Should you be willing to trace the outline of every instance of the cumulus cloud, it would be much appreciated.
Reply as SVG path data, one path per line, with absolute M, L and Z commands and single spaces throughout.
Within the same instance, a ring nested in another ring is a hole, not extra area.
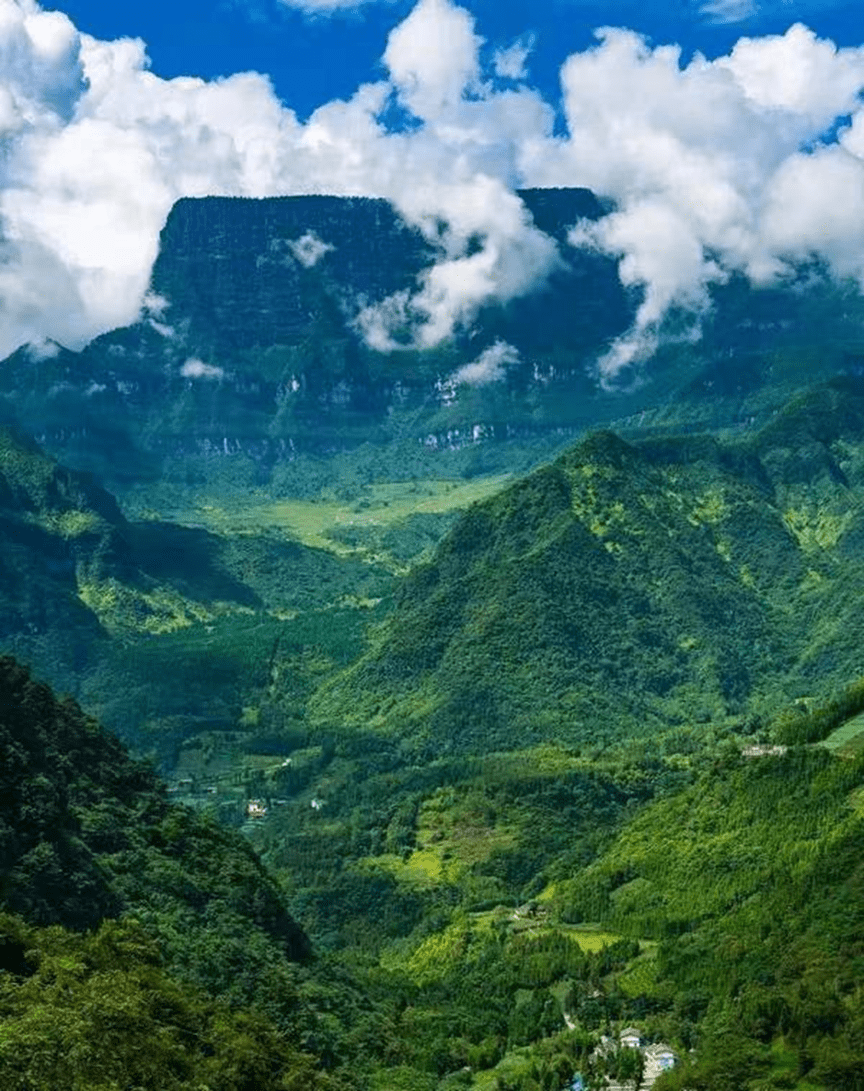
M 144 300 L 161 226 L 179 196 L 325 193 L 384 196 L 427 239 L 437 258 L 412 287 L 358 313 L 357 325 L 371 345 L 383 351 L 435 345 L 472 322 L 481 306 L 526 294 L 542 283 L 561 259 L 555 243 L 536 228 L 514 190 L 522 185 L 587 186 L 614 203 L 613 211 L 596 222 L 571 225 L 570 245 L 611 254 L 639 303 L 634 327 L 599 364 L 608 377 L 651 353 L 672 310 L 697 314 L 709 305 L 710 286 L 739 271 L 761 284 L 786 274 L 795 262 L 817 255 L 837 274 L 864 281 L 864 49 L 838 49 L 799 24 L 782 35 L 741 39 L 725 57 L 687 60 L 675 46 L 653 46 L 622 28 L 601 30 L 596 45 L 565 60 L 561 74 L 566 133 L 555 133 L 553 107 L 523 81 L 530 38 L 496 52 L 484 69 L 481 37 L 471 14 L 451 0 L 421 0 L 388 37 L 381 80 L 361 86 L 348 100 L 325 103 L 303 123 L 277 99 L 267 78 L 250 72 L 220 80 L 160 79 L 150 71 L 143 42 L 100 41 L 79 33 L 65 15 L 43 11 L 33 0 L 0 1 L 0 356 L 26 341 L 73 345 L 142 316 L 168 338 L 167 308 Z M 297 260 L 321 261 L 326 243 L 306 236 L 295 241 Z M 714 1 L 714 16 L 736 7 Z M 412 125 L 387 121 L 410 114 Z
M 384 190 L 408 223 L 418 228 L 439 252 L 440 260 L 421 275 L 417 293 L 401 292 L 359 314 L 358 324 L 369 344 L 382 352 L 404 347 L 430 348 L 470 321 L 483 304 L 493 301 L 504 302 L 529 292 L 543 282 L 560 260 L 555 242 L 537 229 L 512 187 L 523 172 L 520 160 L 551 134 L 552 111 L 531 91 L 494 94 L 481 80 L 479 49 L 482 44 L 469 13 L 445 0 L 421 0 L 409 17 L 391 33 L 384 56 L 396 94 L 402 105 L 425 123 L 420 133 L 392 138 L 386 143 L 402 150 L 411 183 Z
M 182 377 L 195 380 L 220 380 L 224 378 L 224 369 L 217 366 L 208 364 L 196 358 L 188 358 L 181 367 L 180 372 Z
M 474 19 L 465 9 L 453 5 L 447 0 L 420 0 L 409 16 L 390 34 L 383 59 L 405 105 L 419 118 L 430 119 L 440 115 L 443 109 L 459 105 L 466 91 L 476 89 L 480 75 L 478 50 L 483 41 L 474 33 Z
M 650 48 L 639 35 L 616 29 L 602 30 L 597 47 L 568 58 L 562 76 L 569 133 L 533 176 L 541 184 L 579 183 L 615 200 L 617 209 L 597 223 L 576 225 L 570 241 L 618 257 L 621 280 L 643 291 L 635 325 L 600 364 L 607 377 L 654 351 L 665 315 L 675 306 L 697 312 L 708 304 L 708 286 L 739 270 L 760 284 L 789 272 L 791 263 L 816 253 L 838 273 L 857 277 L 864 285 L 864 222 L 860 218 L 864 165 L 859 145 L 864 49 L 839 49 L 797 24 L 784 35 L 740 40 L 729 55 L 710 62 L 698 55 L 684 66 L 677 47 Z M 854 123 L 835 140 L 828 134 L 835 120 L 853 114 Z
M 209 82 L 191 78 L 162 80 L 150 72 L 144 44 L 136 40 L 100 41 L 78 33 L 66 17 L 43 12 L 30 0 L 0 0 L 0 84 L 0 134 L 6 153 L 0 173 L 0 356 L 26 341 L 49 337 L 75 348 L 104 330 L 132 322 L 139 315 L 165 217 L 179 196 L 217 195 L 257 196 L 319 192 L 381 195 L 437 242 L 442 262 L 425 276 L 397 319 L 421 327 L 407 338 L 425 346 L 447 336 L 484 301 L 526 290 L 551 262 L 553 248 L 529 223 L 511 189 L 521 174 L 520 162 L 551 129 L 553 113 L 537 94 L 526 88 L 494 95 L 483 83 L 472 16 L 448 0 L 422 0 L 390 37 L 385 55 L 388 79 L 359 87 L 352 99 L 324 104 L 303 125 L 277 98 L 266 77 L 249 73 Z M 388 130 L 380 119 L 395 100 L 420 121 L 413 131 Z M 384 309 L 370 325 L 387 345 L 398 342 Z M 144 317 L 168 337 L 172 331 L 152 310 Z M 319 259 L 319 247 L 304 244 L 299 253 Z M 482 201 L 500 199 L 501 217 Z M 437 226 L 443 218 L 450 226 L 439 239 Z M 392 300 L 388 309 L 398 312 L 403 301 Z
M 0 106 L 0 130 L 7 133 L 19 131 L 27 126 L 50 123 L 54 119 L 69 120 L 72 105 L 83 84 L 83 71 L 78 34 L 68 18 L 59 12 L 45 12 L 29 0 L 14 3 L 6 0 L 0 8 L 0 69 L 3 73 L 3 91 Z
M 18 343 L 47 336 L 74 346 L 107 329 L 135 319 L 147 286 L 159 232 L 170 206 L 179 196 L 220 192 L 261 195 L 274 188 L 269 138 L 292 124 L 263 77 L 241 76 L 210 84 L 190 79 L 163 81 L 149 73 L 142 43 L 126 40 L 106 44 L 77 33 L 66 18 L 44 13 L 25 0 L 0 0 L 0 55 L 9 58 L 11 67 L 0 68 L 0 92 L 8 107 L 6 151 L 0 182 L 0 220 L 3 238 L 0 265 L 0 353 L 8 352 Z
M 524 80 L 527 76 L 527 60 L 534 48 L 535 40 L 531 34 L 518 40 L 509 47 L 497 50 L 494 55 L 493 62 L 495 74 L 501 78 L 516 81 Z
M 423 191 L 402 195 L 396 203 L 406 220 L 421 229 L 429 241 L 438 246 L 442 258 L 422 274 L 418 293 L 400 292 L 381 303 L 362 310 L 357 321 L 369 345 L 384 352 L 406 347 L 430 348 L 440 343 L 457 327 L 467 325 L 482 305 L 492 301 L 504 302 L 528 293 L 546 278 L 560 260 L 555 241 L 536 229 L 520 199 L 498 180 L 480 174 L 471 181 L 452 185 L 437 184 L 435 196 Z

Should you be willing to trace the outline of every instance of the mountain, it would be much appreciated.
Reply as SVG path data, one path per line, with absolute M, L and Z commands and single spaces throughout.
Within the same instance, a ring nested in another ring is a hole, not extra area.
M 209 1072 L 208 1085 L 234 1091 L 250 1086 L 275 1090 L 338 1086 L 319 1076 L 314 1060 L 291 1041 L 315 1014 L 298 1001 L 299 964 L 311 957 L 307 936 L 286 911 L 282 894 L 243 838 L 167 801 L 165 791 L 149 769 L 131 760 L 120 744 L 70 701 L 59 701 L 9 657 L 0 658 L 0 767 L 4 784 L 0 806 L 0 961 L 4 1017 L 0 1065 L 3 1085 L 43 1089 L 127 1085 L 193 1090 Z M 259 1012 L 242 1015 L 236 1008 L 255 1003 Z
M 235 727 L 245 692 L 265 683 L 267 657 L 293 617 L 327 610 L 332 623 L 343 614 L 332 608 L 342 600 L 381 595 L 392 579 L 391 571 L 372 559 L 309 547 L 275 533 L 217 533 L 155 519 L 131 522 L 123 515 L 115 499 L 86 474 L 64 468 L 31 441 L 8 429 L 0 429 L 0 648 L 27 661 L 54 684 L 81 697 L 127 739 L 147 749 L 154 746 L 164 759 L 192 727 Z
M 74 929 L 87 928 L 98 920 L 125 912 L 144 917 L 166 911 L 173 897 L 177 914 L 189 916 L 188 926 L 194 929 L 193 916 L 212 901 L 212 912 L 249 916 L 248 926 L 261 929 L 294 960 L 308 956 L 308 941 L 281 905 L 276 887 L 269 881 L 245 841 L 169 803 L 153 772 L 130 758 L 120 743 L 82 713 L 72 701 L 58 702 L 47 687 L 36 682 L 9 656 L 0 660 L 4 786 L 2 820 L 5 831 L 0 898 L 4 906 L 36 924 L 59 923 Z M 185 875 L 185 886 L 162 892 L 162 909 L 157 909 L 154 874 L 169 875 L 174 867 Z M 221 887 L 227 872 L 234 876 L 228 885 Z
M 173 775 L 170 794 L 69 699 L 57 700 L 10 659 L 0 659 L 0 990 L 2 1086 L 312 1091 L 546 1091 L 634 1072 L 640 1057 L 601 1042 L 634 1022 L 651 1042 L 670 1041 L 680 1063 L 656 1089 L 846 1091 L 861 1084 L 860 1018 L 861 621 L 854 589 L 864 576 L 864 309 L 856 291 L 806 267 L 781 285 L 756 291 L 738 277 L 716 287 L 697 342 L 689 315 L 671 314 L 651 365 L 607 390 L 593 371 L 596 358 L 630 325 L 639 294 L 622 290 L 612 261 L 566 248 L 568 227 L 603 210 L 589 193 L 563 190 L 522 194 L 535 223 L 558 242 L 563 263 L 536 294 L 486 310 L 437 350 L 376 353 L 363 344 L 354 321 L 359 306 L 413 289 L 437 251 L 381 201 L 326 198 L 181 201 L 168 218 L 142 319 L 75 353 L 51 344 L 19 350 L 0 371 L 0 645 L 25 657 Z M 513 347 L 496 382 L 458 382 L 459 370 L 500 342 Z
M 668 729 L 672 725 L 757 717 L 793 698 L 824 694 L 854 675 L 860 666 L 860 621 L 846 590 L 861 578 L 861 536 L 864 531 L 864 385 L 850 378 L 819 388 L 793 402 L 759 433 L 736 441 L 697 436 L 627 442 L 612 433 L 595 433 L 554 462 L 465 513 L 428 563 L 420 565 L 400 584 L 393 612 L 361 661 L 323 687 L 309 708 L 317 723 L 361 726 L 411 741 L 419 753 L 474 752 L 548 740 L 568 745 Z
M 92 587 L 96 581 L 120 574 L 127 567 L 126 522 L 112 497 L 88 478 L 59 466 L 31 442 L 4 429 L 0 430 L 0 633 L 4 647 L 23 655 L 58 664 L 65 675 L 87 668 L 105 636 L 97 614 L 86 603 L 78 591 L 86 578 Z
M 800 394 L 761 429 L 734 439 L 695 435 L 626 441 L 608 431 L 591 435 L 551 464 L 466 512 L 431 557 L 403 579 L 390 616 L 371 632 L 366 654 L 311 695 L 303 744 L 285 737 L 289 763 L 268 789 L 287 803 L 251 834 L 290 892 L 290 904 L 322 947 L 411 985 L 403 1014 L 390 1023 L 387 1057 L 401 1061 L 380 1086 L 442 1088 L 464 1085 L 525 1091 L 566 1086 L 573 1075 L 621 1077 L 636 1060 L 613 1044 L 623 1026 L 639 1027 L 644 1046 L 671 1041 L 678 1064 L 656 1084 L 658 1091 L 786 1088 L 839 1091 L 859 1085 L 862 1066 L 859 978 L 861 969 L 862 693 L 857 587 L 861 573 L 864 382 L 845 377 Z M 280 709 L 277 683 L 270 723 L 277 733 Z
M 403 438 L 415 446 L 434 432 L 443 442 L 470 443 L 478 409 L 483 411 L 482 428 L 547 430 L 560 424 L 550 396 L 537 392 L 551 420 L 531 423 L 539 410 L 513 400 L 532 372 L 536 352 L 577 380 L 580 393 L 591 386 L 582 373 L 584 361 L 627 325 L 627 306 L 612 263 L 591 254 L 566 259 L 539 295 L 481 316 L 479 332 L 433 352 L 382 354 L 366 349 L 352 319 L 361 307 L 410 288 L 435 254 L 419 233 L 406 227 L 386 201 L 356 198 L 302 197 L 259 200 L 209 198 L 177 202 L 163 231 L 150 294 L 150 309 L 135 326 L 100 337 L 79 354 L 54 347 L 19 350 L 0 369 L 0 390 L 21 425 L 71 466 L 97 470 L 116 487 L 166 474 L 214 473 L 211 463 L 227 457 L 255 481 L 267 480 L 275 463 L 300 453 L 324 454 Z M 443 406 L 439 383 L 498 339 L 516 339 L 528 353 L 503 398 L 476 392 L 479 405 Z M 560 239 L 578 218 L 599 216 L 600 205 L 588 192 L 534 191 L 523 196 L 540 225 Z M 301 245 L 305 238 L 319 248 L 307 256 Z
M 643 1011 L 654 1024 L 662 1010 L 668 1015 L 662 1034 L 699 1043 L 695 1057 L 663 1081 L 662 1088 L 781 1087 L 855 1088 L 864 1069 L 861 1007 L 856 994 L 864 957 L 860 930 L 861 850 L 864 827 L 859 801 L 864 768 L 860 758 L 840 761 L 823 748 L 742 757 L 731 750 L 689 788 L 649 805 L 623 829 L 605 854 L 574 878 L 558 873 L 552 896 L 566 919 L 600 920 L 611 931 L 657 939 L 656 957 L 619 982 L 626 995 L 641 997 Z M 584 988 L 574 1002 L 588 1015 L 593 1004 Z
M 614 260 L 567 245 L 568 228 L 581 219 L 596 219 L 604 209 L 587 190 L 528 190 L 520 194 L 527 212 L 558 246 L 560 264 L 534 292 L 503 305 L 489 305 L 438 349 L 376 352 L 364 344 L 355 319 L 362 307 L 414 289 L 438 252 L 384 201 L 364 198 L 183 199 L 173 208 L 162 234 L 147 304 L 138 323 L 98 338 L 78 354 L 53 345 L 21 348 L 0 366 L 0 413 L 37 439 L 64 464 L 96 473 L 111 488 L 161 510 L 171 496 L 210 493 L 224 498 L 262 487 L 278 495 L 316 495 L 323 484 L 338 487 L 344 474 L 367 481 L 525 470 L 591 427 L 616 422 L 633 429 L 729 427 L 761 422 L 797 388 L 860 362 L 864 311 L 853 287 L 833 284 L 810 268 L 776 288 L 753 290 L 739 277 L 716 289 L 700 342 L 694 342 L 690 317 L 672 314 L 661 350 L 645 369 L 606 390 L 596 375 L 595 362 L 632 323 L 639 293 L 622 289 Z M 509 346 L 506 365 L 484 379 L 461 381 L 460 369 L 500 342 Z

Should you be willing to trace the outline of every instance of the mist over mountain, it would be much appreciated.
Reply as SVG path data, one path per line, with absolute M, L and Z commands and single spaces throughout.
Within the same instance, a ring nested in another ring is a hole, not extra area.
M 178 484 L 270 485 L 289 492 L 303 490 L 302 475 L 284 468 L 295 460 L 357 452 L 360 463 L 378 462 L 376 473 L 461 473 L 473 463 L 489 471 L 525 468 L 588 427 L 615 421 L 667 427 L 727 427 L 763 418 L 800 385 L 847 366 L 850 343 L 861 333 L 862 307 L 856 293 L 807 269 L 784 285 L 757 290 L 734 278 L 716 289 L 701 339 L 694 341 L 689 316 L 670 313 L 661 350 L 649 364 L 605 389 L 596 370 L 597 359 L 631 326 L 640 291 L 622 288 L 613 259 L 564 245 L 570 227 L 597 219 L 603 207 L 585 190 L 529 190 L 519 194 L 535 226 L 559 253 L 549 272 L 506 303 L 489 303 L 449 341 L 419 352 L 406 326 L 404 347 L 375 352 L 363 317 L 378 307 L 391 308 L 425 282 L 437 254 L 427 238 L 404 224 L 388 202 L 363 198 L 299 197 L 256 200 L 213 198 L 179 201 L 166 223 L 144 311 L 138 324 L 99 337 L 79 354 L 52 345 L 18 350 L 0 369 L 3 411 L 68 466 L 94 471 L 116 490 L 160 479 Z

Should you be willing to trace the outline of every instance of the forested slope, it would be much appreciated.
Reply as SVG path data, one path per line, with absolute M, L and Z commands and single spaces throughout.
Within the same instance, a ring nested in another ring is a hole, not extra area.
M 154 518 L 132 522 L 124 516 L 114 498 L 90 476 L 61 466 L 30 439 L 0 427 L 0 652 L 16 655 L 59 688 L 74 693 L 131 744 L 170 760 L 176 745 L 202 725 L 233 728 L 244 695 L 267 685 L 267 660 L 290 620 L 300 614 L 299 629 L 314 628 L 316 611 L 382 594 L 392 579 L 391 572 L 373 559 L 314 548 L 275 532 L 218 532 Z M 362 626 L 362 610 L 344 620 L 349 631 Z
M 252 835 L 279 876 L 278 888 L 242 840 L 169 801 L 153 777 L 69 702 L 58 702 L 11 660 L 2 661 L 4 962 L 0 1069 L 25 1086 L 92 1088 L 94 1078 L 186 1091 L 200 1078 L 221 1089 L 322 1087 L 417 1091 L 462 1087 L 558 1091 L 575 1072 L 623 1074 L 634 1058 L 594 1052 L 600 1034 L 636 1021 L 648 1039 L 670 1041 L 681 1061 L 666 1089 L 854 1091 L 864 1067 L 859 1016 L 862 763 L 818 745 L 747 758 L 748 744 L 820 739 L 860 709 L 858 605 L 847 589 L 859 577 L 864 457 L 864 391 L 846 380 L 809 393 L 743 443 L 696 437 L 629 442 L 607 433 L 591 437 L 560 460 L 467 512 L 428 563 L 411 574 L 361 660 L 308 697 L 289 676 L 273 676 L 259 714 L 278 768 L 255 789 L 279 804 Z M 93 1043 L 117 1036 L 110 1062 L 99 1061 Z M 313 964 L 299 919 L 321 954 Z M 160 1044 L 145 1061 L 140 1045 L 151 1038 Z
M 311 954 L 307 937 L 286 911 L 281 894 L 244 840 L 169 802 L 155 778 L 70 701 L 58 701 L 10 658 L 0 659 L 0 853 L 0 901 L 3 906 L 0 987 L 0 1079 L 4 1086 L 46 1090 L 130 1086 L 158 1089 L 225 1088 L 298 1089 L 320 1086 L 315 1059 L 300 1053 L 300 1040 L 314 1022 L 315 1012 L 298 999 L 299 964 Z
M 626 442 L 610 432 L 592 435 L 560 458 L 464 515 L 430 561 L 413 572 L 400 588 L 396 608 L 358 664 L 323 689 L 312 706 L 319 723 L 370 725 L 444 753 L 449 747 L 467 751 L 546 739 L 572 743 L 659 730 L 675 724 L 761 715 L 791 697 L 827 692 L 853 676 L 859 664 L 860 618 L 844 589 L 862 573 L 861 537 L 864 532 L 864 395 L 858 381 L 844 380 L 812 392 L 791 405 L 758 435 L 739 442 L 699 436 Z
M 680 1042 L 697 1045 L 696 1061 L 663 1083 L 662 1088 L 793 1087 L 855 1089 L 864 1081 L 864 1046 L 860 984 L 864 964 L 860 904 L 864 874 L 861 851 L 864 840 L 861 799 L 864 770 L 861 760 L 842 762 L 821 749 L 746 759 L 728 754 L 686 790 L 649 806 L 625 828 L 605 855 L 578 875 L 556 883 L 553 898 L 568 919 L 600 920 L 615 930 L 660 941 L 653 969 L 624 981 L 625 992 L 639 997 L 650 1021 Z

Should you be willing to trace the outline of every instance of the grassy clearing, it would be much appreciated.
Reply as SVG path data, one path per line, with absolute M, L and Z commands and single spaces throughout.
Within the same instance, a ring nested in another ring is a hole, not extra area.
M 407 1066 L 401 1066 L 397 1068 L 388 1068 L 372 1073 L 372 1091 L 434 1091 L 438 1084 L 438 1079 L 430 1074 L 420 1073 L 415 1068 Z
M 417 984 L 422 985 L 442 979 L 452 973 L 470 954 L 472 942 L 486 928 L 485 923 L 462 918 L 454 921 L 442 930 L 423 939 L 417 944 L 407 941 L 396 941 L 381 953 L 381 965 L 390 970 L 399 970 L 409 975 Z
M 438 885 L 445 879 L 440 858 L 433 852 L 415 852 L 406 860 L 395 854 L 388 853 L 362 859 L 357 863 L 360 869 L 379 870 L 384 871 L 392 876 L 399 882 L 413 888 L 428 889 Z
M 517 840 L 516 831 L 484 824 L 480 815 L 469 811 L 441 812 L 427 805 L 421 810 L 418 822 L 416 847 L 406 858 L 390 853 L 365 858 L 360 862 L 362 867 L 383 869 L 399 882 L 416 889 L 428 889 L 445 883 L 457 883 L 476 864 L 487 860 L 494 851 L 511 847 Z
M 799 1075 L 799 1056 L 797 1050 L 788 1047 L 783 1039 L 778 1038 L 772 1041 L 768 1055 L 770 1066 L 760 1086 L 775 1088 L 788 1087 L 794 1087 L 796 1091 L 824 1091 L 824 1085 L 813 1083 Z
M 78 597 L 96 616 L 109 633 L 120 636 L 143 634 L 161 636 L 211 622 L 217 617 L 231 615 L 252 616 L 253 610 L 235 603 L 214 601 L 206 604 L 188 598 L 170 586 L 155 587 L 149 590 L 141 590 L 111 578 L 104 580 L 93 579 L 83 572 L 78 572 Z
M 527 1048 L 519 1048 L 507 1053 L 494 1068 L 473 1073 L 473 1087 L 479 1091 L 493 1091 L 500 1086 L 499 1081 L 503 1081 L 505 1085 L 509 1082 L 518 1080 L 530 1073 L 533 1059 L 532 1051 Z
M 185 525 L 196 526 L 224 535 L 258 534 L 265 531 L 274 532 L 313 548 L 323 549 L 341 556 L 369 554 L 369 549 L 362 544 L 355 545 L 345 541 L 341 532 L 352 529 L 361 531 L 388 528 L 416 514 L 440 514 L 462 509 L 501 490 L 510 479 L 509 474 L 463 480 L 425 480 L 409 482 L 384 482 L 368 486 L 355 498 L 349 501 L 324 495 L 315 499 L 274 499 L 262 491 L 250 493 L 248 502 L 225 504 L 223 498 L 202 499 L 195 507 L 161 513 L 163 517 Z
M 474 865 L 487 860 L 495 851 L 509 848 L 517 842 L 517 831 L 499 820 L 499 816 L 484 808 L 481 803 L 472 799 L 451 803 L 445 792 L 435 795 L 424 803 L 418 815 L 416 837 L 417 851 L 414 855 L 420 854 L 438 859 L 441 872 L 449 881 L 455 881 Z
M 854 756 L 864 751 L 864 713 L 849 720 L 830 734 L 821 744 L 824 747 L 840 756 Z
M 623 938 L 620 934 L 608 932 L 588 926 L 564 927 L 560 926 L 555 930 L 565 931 L 580 947 L 584 952 L 597 953 L 605 947 L 610 946 Z
M 650 995 L 655 987 L 657 978 L 656 943 L 649 948 L 632 963 L 625 972 L 618 975 L 616 980 L 619 988 L 626 997 L 633 998 L 643 995 Z
M 511 782 L 535 777 L 539 775 L 559 776 L 579 767 L 587 767 L 586 761 L 568 750 L 551 743 L 525 749 L 491 753 L 483 759 L 483 774 L 487 779 Z
M 530 932 L 533 936 L 556 935 L 565 935 L 575 942 L 584 953 L 596 953 L 624 938 L 621 934 L 604 931 L 601 925 L 568 925 L 538 917 L 526 917 L 517 915 L 519 911 L 502 907 L 495 909 L 471 914 L 471 919 L 475 926 L 483 928 L 491 928 L 493 924 L 506 921 L 512 934 Z M 657 944 L 649 941 L 639 941 L 643 952 L 640 958 L 651 959 L 655 958 Z

